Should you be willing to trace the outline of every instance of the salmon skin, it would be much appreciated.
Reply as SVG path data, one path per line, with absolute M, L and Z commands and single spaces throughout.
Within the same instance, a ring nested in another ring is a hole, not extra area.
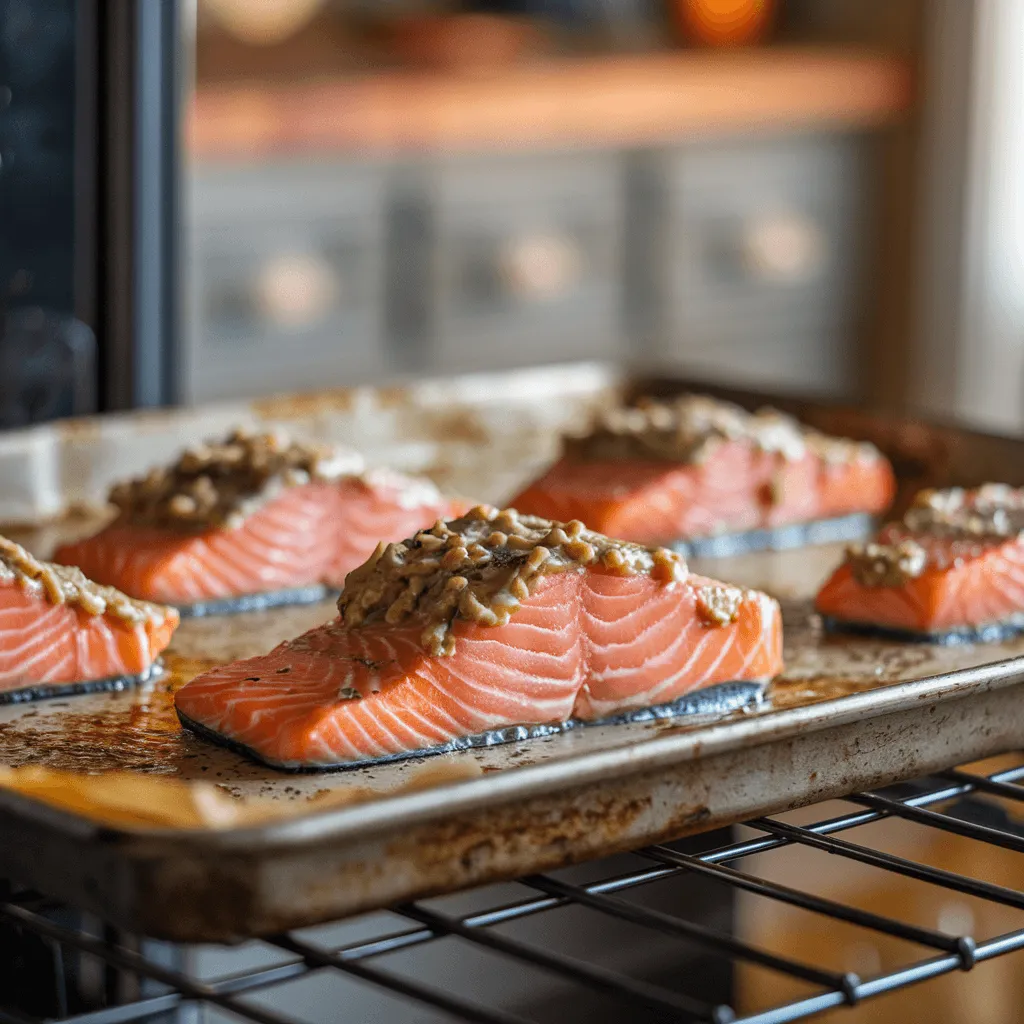
M 549 734 L 585 724 L 608 723 L 728 709 L 757 698 L 764 684 L 782 669 L 781 613 L 770 597 L 690 574 L 678 553 L 608 539 L 574 522 L 563 524 L 479 506 L 457 520 L 440 522 L 399 544 L 380 545 L 367 563 L 350 573 L 338 602 L 339 619 L 282 644 L 268 654 L 213 669 L 195 678 L 174 696 L 182 724 L 271 766 L 292 770 L 343 768 Z
M 815 602 L 827 629 L 880 634 L 899 639 L 945 643 L 998 641 L 1024 629 L 1024 491 L 991 483 L 975 490 L 921 491 L 901 521 L 887 524 L 872 543 L 849 548 L 845 559 L 821 589 Z
M 137 687 L 160 678 L 165 672 L 160 659 L 156 659 L 148 669 L 138 673 L 120 674 L 101 679 L 70 683 L 34 684 L 22 686 L 9 690 L 0 690 L 0 706 L 27 703 L 39 700 L 52 699 L 96 693 L 119 692 Z
M 133 600 L 111 588 L 95 584 L 75 569 L 39 561 L 18 544 L 0 537 L 0 703 L 13 703 L 50 697 L 123 688 L 152 678 L 160 672 L 158 656 L 165 649 L 180 618 L 175 610 Z
M 697 558 L 724 558 L 757 551 L 784 551 L 809 546 L 853 541 L 869 536 L 876 527 L 876 517 L 868 513 L 855 513 L 845 516 L 740 533 L 728 533 L 673 542 L 668 546 L 686 556 Z
M 269 610 L 274 608 L 318 603 L 338 594 L 338 589 L 319 584 L 318 585 L 257 593 L 241 596 L 199 601 L 177 607 L 182 618 L 200 618 Z
M 110 500 L 120 512 L 113 523 L 90 538 L 60 547 L 54 557 L 134 596 L 177 606 L 184 616 L 223 614 L 318 601 L 341 590 L 346 573 L 366 559 L 381 537 L 399 538 L 441 516 L 462 512 L 466 505 L 445 500 L 429 482 L 382 470 L 364 471 L 356 453 L 299 444 L 273 434 L 250 435 L 236 431 L 223 442 L 187 451 L 171 466 L 112 488 Z
M 752 414 L 732 404 L 689 394 L 671 403 L 647 401 L 636 408 L 611 410 L 583 437 L 566 439 L 561 457 L 549 470 L 509 502 L 522 512 L 560 520 L 578 518 L 594 530 L 642 543 L 680 544 L 690 555 L 719 556 L 764 548 L 775 549 L 864 537 L 874 528 L 874 517 L 889 507 L 895 492 L 895 478 L 889 462 L 871 445 L 824 436 L 769 408 Z
M 278 770 L 308 773 L 312 772 L 353 770 L 393 762 L 492 747 L 534 739 L 544 738 L 588 726 L 607 726 L 663 720 L 682 716 L 699 717 L 718 717 L 762 703 L 767 681 L 754 682 L 724 682 L 707 686 L 671 702 L 626 712 L 590 722 L 578 719 L 552 724 L 518 725 L 489 730 L 464 737 L 457 737 L 445 743 L 421 749 L 332 765 L 306 765 L 282 764 L 268 760 L 252 748 L 235 741 L 189 718 L 179 707 L 176 714 L 184 727 L 211 742 L 235 751 Z

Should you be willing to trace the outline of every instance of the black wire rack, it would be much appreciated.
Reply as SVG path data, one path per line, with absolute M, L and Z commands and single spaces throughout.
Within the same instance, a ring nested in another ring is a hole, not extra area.
M 402 905 L 355 921 L 271 936 L 239 947 L 179 947 L 129 937 L 37 894 L 9 889 L 0 909 L 0 1017 L 3 1024 L 59 1020 L 85 1024 L 242 1019 L 260 1024 L 290 1024 L 296 1020 L 399 1021 L 469 1020 L 507 1024 L 533 1020 L 699 1021 L 779 1024 L 858 1004 L 950 973 L 977 970 L 986 962 L 1024 948 L 1024 927 L 979 937 L 962 931 L 963 916 L 929 925 L 912 915 L 878 911 L 839 896 L 849 871 L 876 871 L 880 884 L 920 885 L 940 896 L 998 909 L 1000 921 L 1017 921 L 1024 899 L 1016 855 L 1024 852 L 1024 831 L 1015 813 L 1024 803 L 1023 765 L 988 774 L 957 769 L 879 792 L 849 795 L 844 813 L 815 820 L 816 807 L 679 843 L 643 848 L 628 856 L 449 897 Z M 821 945 L 819 963 L 753 939 L 737 927 L 736 900 L 763 901 L 899 945 L 899 963 L 863 976 L 835 964 L 829 942 Z M 751 1009 L 730 1004 L 735 971 L 752 969 L 800 988 L 790 999 Z M 905 846 L 908 829 L 932 843 L 931 850 L 965 843 L 977 872 L 962 873 L 892 849 Z M 778 880 L 778 871 L 798 855 L 830 857 L 827 892 Z M 1001 883 L 985 876 L 993 850 L 1010 866 Z M 523 997 L 547 989 L 531 976 L 559 986 L 547 1001 Z

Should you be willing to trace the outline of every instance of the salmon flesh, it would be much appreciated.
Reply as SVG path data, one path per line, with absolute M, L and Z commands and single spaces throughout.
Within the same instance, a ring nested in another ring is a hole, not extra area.
M 444 499 L 428 481 L 380 470 L 290 485 L 229 521 L 179 527 L 175 524 L 141 522 L 126 512 L 94 536 L 57 548 L 56 561 L 80 567 L 87 575 L 141 599 L 172 604 L 184 615 L 227 613 L 320 600 L 342 588 L 346 574 L 366 559 L 381 538 L 398 539 L 427 524 L 466 509 L 466 504 Z
M 567 441 L 562 457 L 509 503 L 523 512 L 557 520 L 578 519 L 602 533 L 643 543 L 677 544 L 692 555 L 717 556 L 761 548 L 779 548 L 863 537 L 873 527 L 873 517 L 887 509 L 895 493 L 895 477 L 889 463 L 873 446 L 821 435 L 770 409 L 751 415 L 730 404 L 688 395 L 673 404 L 651 403 L 638 410 L 616 410 L 586 437 Z
M 180 618 L 175 610 L 133 600 L 109 587 L 97 586 L 76 570 L 36 560 L 16 543 L 0 537 L 0 617 L 6 642 L 0 646 L 0 704 L 99 690 L 118 689 L 153 676 L 158 670 L 157 656 L 166 648 Z
M 995 483 L 973 490 L 922 491 L 901 521 L 886 525 L 871 543 L 850 548 L 845 559 L 820 590 L 815 605 L 828 627 L 839 630 L 873 632 L 932 642 L 993 641 L 1024 630 L 1024 491 Z

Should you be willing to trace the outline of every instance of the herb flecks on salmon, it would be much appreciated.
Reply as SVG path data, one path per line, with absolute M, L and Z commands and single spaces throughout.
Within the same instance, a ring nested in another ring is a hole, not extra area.
M 452 748 L 451 744 L 513 727 L 596 721 L 633 710 L 670 703 L 696 689 L 730 681 L 767 681 L 782 669 L 781 613 L 776 602 L 763 593 L 731 587 L 689 573 L 678 555 L 605 538 L 574 523 L 555 523 L 481 507 L 461 518 L 418 532 L 385 556 L 386 547 L 348 578 L 337 620 L 285 643 L 264 656 L 213 669 L 181 688 L 174 698 L 183 723 L 268 763 L 289 768 L 337 767 Z
M 54 557 L 62 563 L 79 566 L 88 575 L 141 598 L 185 606 L 254 595 L 305 590 L 323 596 L 322 588 L 340 589 L 347 573 L 366 559 L 381 537 L 399 538 L 441 516 L 456 514 L 467 506 L 444 498 L 430 481 L 380 469 L 366 470 L 359 455 L 347 450 L 295 442 L 276 434 L 249 434 L 236 430 L 225 439 L 187 451 L 170 466 L 113 487 L 109 500 L 120 510 L 114 522 L 91 538 L 59 548 Z
M 355 627 L 379 617 L 393 625 L 414 617 L 427 620 L 421 640 L 434 656 L 451 655 L 455 646 L 449 625 L 455 616 L 486 626 L 504 626 L 544 576 L 598 563 L 610 572 L 625 575 L 641 572 L 668 583 L 685 580 L 687 572 L 682 556 L 663 548 L 650 548 L 611 539 L 587 530 L 579 520 L 563 524 L 479 505 L 460 518 L 449 522 L 439 521 L 430 529 L 418 532 L 410 541 L 380 545 L 368 561 L 349 575 L 337 605 L 346 625 Z
M 592 529 L 643 543 L 660 543 L 777 528 L 860 513 L 877 514 L 889 505 L 895 490 L 894 474 L 886 459 L 870 444 L 824 435 L 771 408 L 750 413 L 733 404 L 702 396 L 687 395 L 670 402 L 651 401 L 606 412 L 585 436 L 565 439 L 561 458 L 540 478 L 509 502 L 520 511 L 556 519 L 580 519 Z
M 175 610 L 132 599 L 115 589 L 92 582 L 77 569 L 38 560 L 18 544 L 0 536 L 0 623 L 4 635 L 0 650 L 0 694 L 9 699 L 11 692 L 137 676 L 149 671 L 158 655 L 167 645 L 180 617 Z
M 878 627 L 933 638 L 977 635 L 981 638 L 998 636 L 1001 628 L 1016 629 L 1024 624 L 1024 491 L 999 484 L 989 484 L 974 490 L 922 491 L 900 521 L 886 525 L 871 543 L 849 547 L 844 561 L 818 593 L 817 608 L 833 626 Z

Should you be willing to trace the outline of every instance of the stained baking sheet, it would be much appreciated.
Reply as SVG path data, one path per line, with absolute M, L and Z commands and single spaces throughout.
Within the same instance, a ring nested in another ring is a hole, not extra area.
M 48 804 L 12 788 L 0 792 L 0 872 L 101 913 L 128 928 L 176 939 L 225 939 L 311 923 L 405 899 L 546 868 L 903 778 L 1018 746 L 1024 738 L 1024 638 L 989 646 L 908 644 L 822 634 L 809 598 L 841 554 L 840 545 L 692 560 L 694 569 L 777 595 L 784 608 L 787 668 L 760 705 L 722 717 L 677 718 L 596 727 L 434 758 L 431 767 L 402 762 L 322 775 L 284 775 L 181 731 L 173 713 L 172 691 L 208 665 L 257 653 L 332 616 L 331 602 L 183 622 L 167 657 L 168 674 L 132 692 L 100 694 L 0 709 L 0 765 L 52 773 L 75 784 L 54 787 Z M 958 444 L 1024 456 L 1024 445 L 946 431 L 935 473 L 948 473 Z M 481 496 L 499 501 L 512 467 L 503 456 L 500 479 L 486 480 L 486 462 L 478 462 L 474 480 Z M 899 467 L 901 434 L 893 424 L 863 417 L 857 436 L 887 435 Z M 111 809 L 110 772 L 123 772 L 135 795 Z M 66 528 L 53 523 L 23 538 L 42 549 Z M 928 482 L 929 464 L 903 459 L 921 482 Z M 129 814 L 132 799 L 149 813 Z M 505 455 L 516 447 L 504 434 Z M 921 449 L 921 427 L 911 439 Z M 222 813 L 238 805 L 246 814 Z M 814 407 L 822 418 L 835 411 Z

